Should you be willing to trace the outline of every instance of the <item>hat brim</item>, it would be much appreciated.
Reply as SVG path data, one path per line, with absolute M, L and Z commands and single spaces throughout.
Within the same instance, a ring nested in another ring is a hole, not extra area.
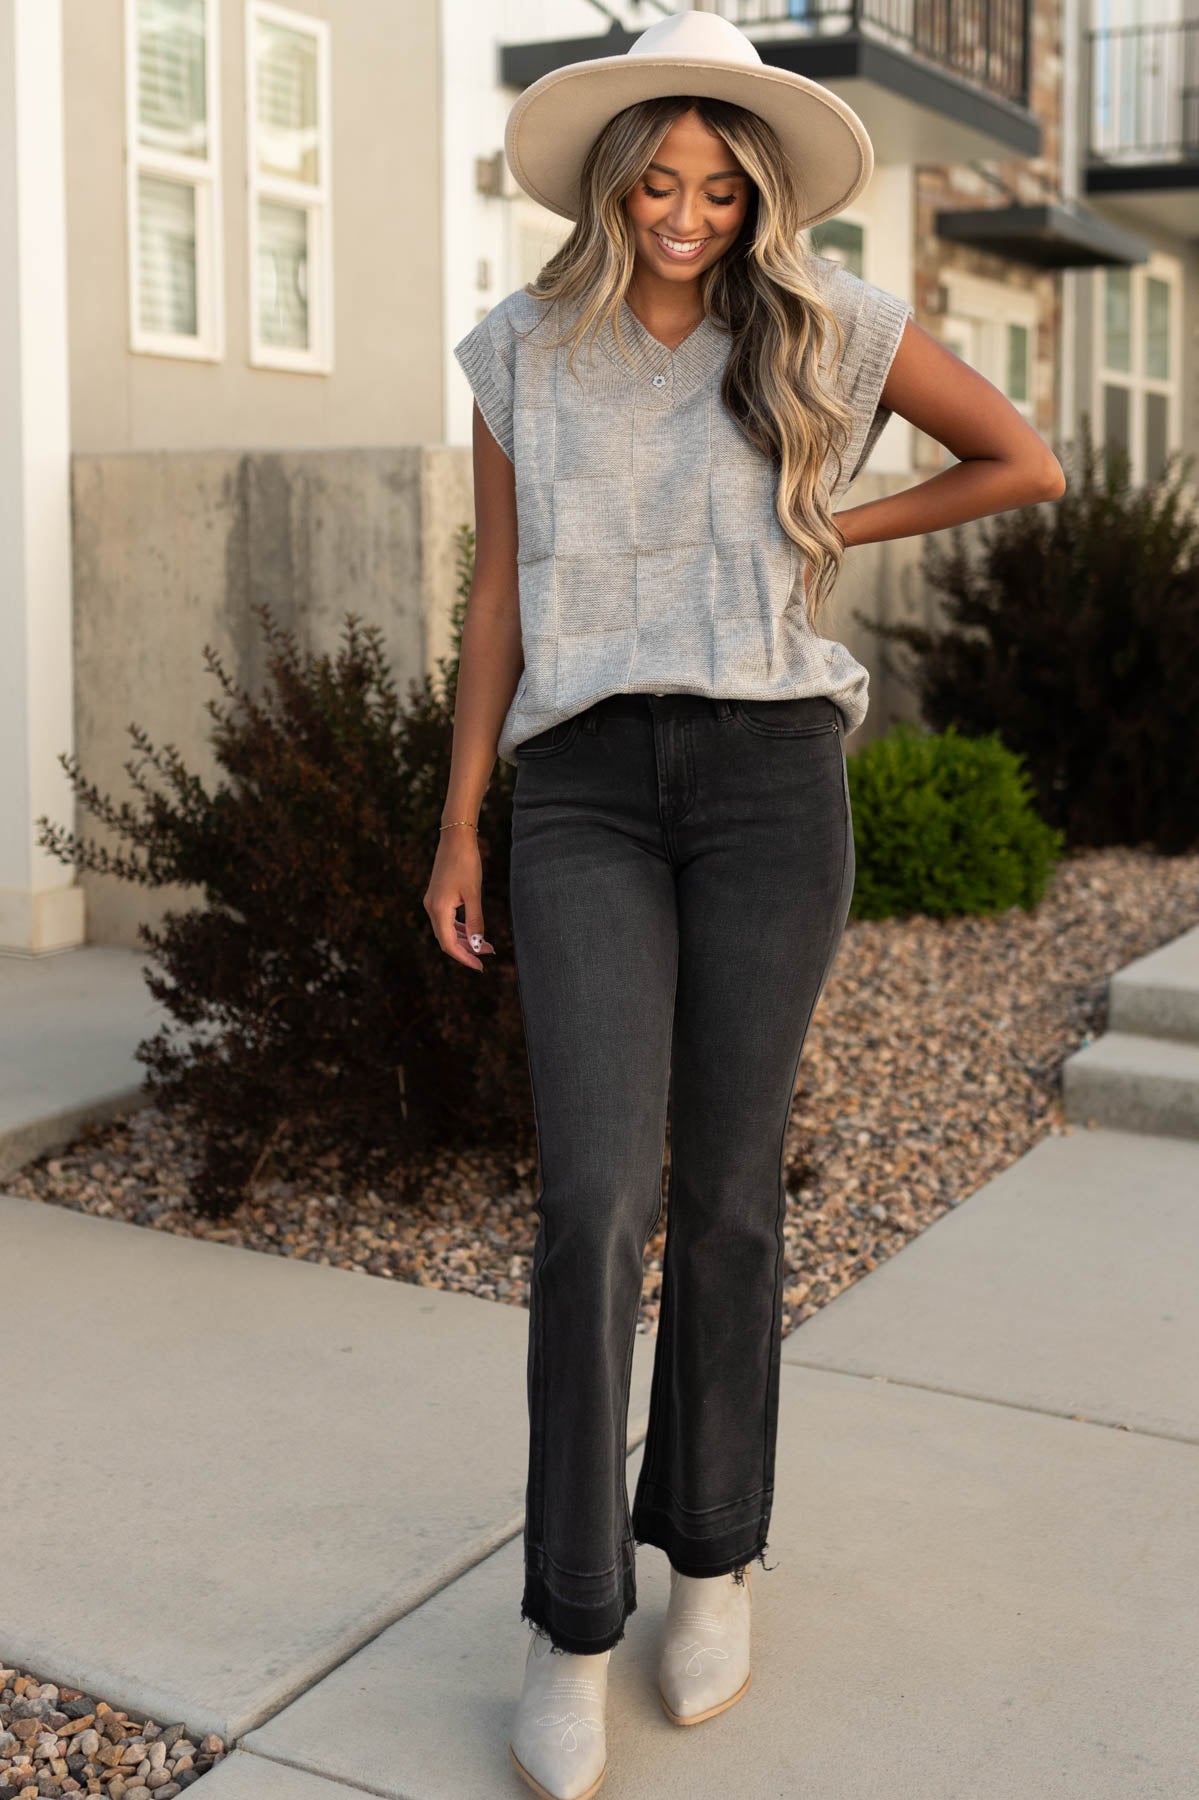
M 578 215 L 580 177 L 586 154 L 598 133 L 616 113 L 640 100 L 689 93 L 729 101 L 761 117 L 773 128 L 797 176 L 806 227 L 843 210 L 863 190 L 874 170 L 873 146 L 861 120 L 849 105 L 825 86 L 775 66 L 668 57 L 621 55 L 567 65 L 540 78 L 525 90 L 510 109 L 505 129 L 505 154 L 514 179 L 529 196 L 554 213 L 573 220 Z

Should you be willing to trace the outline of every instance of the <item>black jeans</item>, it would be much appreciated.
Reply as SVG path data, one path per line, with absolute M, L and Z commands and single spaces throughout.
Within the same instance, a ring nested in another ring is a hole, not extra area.
M 511 910 L 539 1149 L 538 1227 L 531 1267 L 527 1384 L 530 1429 L 521 1617 L 547 1630 L 556 1649 L 595 1654 L 617 1643 L 636 1604 L 635 1543 L 655 1544 L 688 1576 L 727 1574 L 762 1556 L 772 1507 L 784 1272 L 783 1145 L 806 1032 L 843 935 L 856 873 L 841 711 L 830 699 L 715 700 L 696 695 L 616 694 L 518 746 L 511 856 Z M 627 1410 L 646 1243 L 658 1224 L 668 1099 L 672 1143 L 666 1245 L 647 1439 L 631 1515 L 626 1486 Z

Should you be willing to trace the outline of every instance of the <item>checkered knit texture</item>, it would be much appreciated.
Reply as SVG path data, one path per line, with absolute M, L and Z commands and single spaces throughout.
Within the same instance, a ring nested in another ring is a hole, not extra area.
M 516 745 L 613 692 L 689 692 L 715 697 L 758 699 L 827 695 L 842 709 L 849 734 L 866 717 L 869 675 L 842 643 L 816 635 L 806 616 L 801 558 L 776 517 L 776 478 L 769 460 L 750 444 L 722 404 L 720 387 L 731 338 L 707 318 L 672 353 L 653 338 L 624 302 L 619 313 L 620 344 L 611 323 L 576 352 L 574 373 L 567 366 L 570 346 L 549 341 L 563 333 L 565 314 L 519 289 L 498 303 L 454 348 L 488 427 L 515 467 L 518 526 L 518 576 L 524 668 L 498 740 L 498 755 L 514 763 Z M 825 473 L 834 504 L 860 472 L 889 416 L 879 397 L 912 305 L 824 258 L 810 258 L 812 269 L 846 336 L 836 380 L 854 415 L 841 478 L 834 486 L 832 458 Z

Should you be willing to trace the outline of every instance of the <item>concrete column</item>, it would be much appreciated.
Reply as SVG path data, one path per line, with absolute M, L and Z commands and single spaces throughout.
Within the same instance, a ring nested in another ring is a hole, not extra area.
M 74 798 L 57 756 L 73 748 L 73 694 L 69 403 L 63 126 L 61 0 L 0 0 L 0 952 L 36 953 L 64 948 L 84 941 L 84 902 L 72 869 L 36 847 L 36 819 L 43 814 L 64 825 L 74 823 Z

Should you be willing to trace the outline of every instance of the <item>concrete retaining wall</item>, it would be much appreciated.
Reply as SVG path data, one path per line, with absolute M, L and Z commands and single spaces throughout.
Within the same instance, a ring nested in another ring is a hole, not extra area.
M 84 455 L 73 458 L 76 742 L 86 779 L 118 798 L 133 796 L 124 765 L 133 753 L 127 725 L 136 721 L 156 745 L 175 744 L 186 764 L 208 781 L 217 774 L 205 701 L 220 698 L 220 686 L 204 665 L 204 645 L 212 645 L 235 680 L 257 692 L 263 679 L 265 645 L 250 606 L 260 600 L 313 651 L 335 650 L 347 611 L 380 626 L 401 691 L 450 649 L 448 622 L 455 590 L 455 530 L 473 518 L 469 452 L 440 448 L 400 447 L 335 450 Z M 85 874 L 88 942 L 134 945 L 139 920 L 152 921 L 187 899 L 186 889 L 148 891 L 109 877 Z M 78 828 L 87 836 L 106 841 L 98 825 L 82 814 Z
M 203 648 L 210 643 L 236 681 L 257 692 L 264 673 L 264 644 L 250 605 L 261 598 L 310 650 L 335 650 L 347 611 L 381 627 L 401 692 L 450 650 L 448 620 L 456 589 L 455 531 L 473 518 L 469 449 L 416 447 L 80 455 L 72 459 L 77 748 L 85 778 L 119 799 L 134 794 L 124 766 L 133 752 L 127 725 L 136 721 L 156 745 L 173 744 L 189 767 L 211 782 L 218 772 L 209 744 L 208 698 L 220 699 L 219 685 L 204 666 Z M 919 571 L 920 538 L 853 548 L 821 631 L 844 640 L 871 672 L 871 714 L 850 743 L 851 751 L 914 710 L 909 695 L 883 672 L 877 641 L 852 618 L 856 608 L 877 619 L 926 616 L 929 603 Z M 88 942 L 136 945 L 136 926 L 196 897 L 181 889 L 153 892 L 111 878 L 84 873 Z M 911 485 L 909 476 L 863 476 L 854 487 L 853 504 Z M 104 842 L 96 822 L 81 814 L 78 830 Z

